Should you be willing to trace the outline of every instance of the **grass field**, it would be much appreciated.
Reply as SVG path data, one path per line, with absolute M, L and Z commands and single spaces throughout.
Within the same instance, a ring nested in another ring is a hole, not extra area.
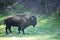
M 4 17 L 0 17 L 0 22 L 1 22 L 0 24 L 2 25 L 0 25 L 0 40 L 60 40 L 60 22 L 59 21 L 60 21 L 60 19 L 59 20 L 58 19 L 56 19 L 53 17 L 54 18 L 50 17 L 50 18 L 46 18 L 44 16 L 39 16 L 37 17 L 37 24 L 36 27 L 34 29 L 33 26 L 30 26 L 29 27 L 25 29 L 25 32 L 26 34 L 22 34 L 22 32 L 20 34 L 18 34 L 18 30 L 17 30 L 17 27 L 12 27 L 12 29 L 11 29 L 13 31 L 13 33 L 9 34 L 8 35 L 5 33 L 5 25 L 3 24 L 3 22 L 2 22 L 4 18 Z M 2 23 L 2 24 L 1 23 Z

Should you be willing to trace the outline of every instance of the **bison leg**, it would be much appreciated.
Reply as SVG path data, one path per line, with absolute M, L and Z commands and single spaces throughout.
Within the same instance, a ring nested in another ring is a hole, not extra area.
M 8 34 L 8 30 L 7 32 L 8 28 L 8 26 L 6 25 L 5 31 L 6 29 L 6 34 Z
M 20 33 L 20 29 L 22 28 L 18 27 L 19 35 Z
M 23 33 L 24 34 L 25 34 L 23 25 L 21 28 L 21 30 Z
M 23 34 L 25 34 L 24 29 L 22 29 Z
M 11 25 L 9 28 L 10 33 L 12 33 L 11 29 Z
M 7 29 L 9 28 L 5 27 L 7 28 L 4 30 L 6 30 L 6 34 L 8 34 Z

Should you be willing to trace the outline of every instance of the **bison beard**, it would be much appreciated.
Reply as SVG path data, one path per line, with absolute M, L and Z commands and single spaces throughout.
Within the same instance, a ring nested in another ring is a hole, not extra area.
M 11 34 L 12 33 L 11 28 L 11 26 L 17 26 L 18 27 L 19 35 L 21 30 L 23 33 L 24 34 L 25 34 L 24 29 L 29 26 L 32 25 L 33 25 L 34 28 L 37 23 L 37 20 L 35 16 L 25 15 L 27 14 L 21 14 L 23 15 L 18 15 L 10 16 L 6 18 L 5 17 L 4 24 L 6 25 L 6 29 L 4 30 L 6 30 L 6 34 L 8 34 L 8 30 L 7 32 L 8 28 Z

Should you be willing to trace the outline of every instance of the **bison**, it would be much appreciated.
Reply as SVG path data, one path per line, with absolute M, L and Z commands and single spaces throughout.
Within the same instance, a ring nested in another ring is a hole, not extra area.
M 34 28 L 37 23 L 37 20 L 35 16 L 31 15 L 24 14 L 20 14 L 18 15 L 9 16 L 4 19 L 4 23 L 6 26 L 5 31 L 6 29 L 6 34 L 8 34 L 8 31 L 7 30 L 11 31 L 9 32 L 12 33 L 11 28 L 11 26 L 15 26 L 13 27 L 17 26 L 18 27 L 19 35 L 21 30 L 23 33 L 24 34 L 25 34 L 24 29 L 31 25 L 32 25 Z

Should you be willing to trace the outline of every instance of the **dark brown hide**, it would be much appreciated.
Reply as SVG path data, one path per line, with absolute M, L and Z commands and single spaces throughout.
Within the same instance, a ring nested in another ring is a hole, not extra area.
M 9 29 L 10 33 L 13 32 L 11 30 L 11 26 L 17 26 L 18 28 L 19 34 L 21 30 L 23 33 L 24 34 L 25 34 L 24 31 L 25 28 L 31 25 L 33 25 L 35 28 L 36 23 L 37 25 L 37 20 L 35 16 L 33 16 L 25 14 L 20 14 L 20 15 L 8 16 L 9 17 L 5 18 L 4 23 L 6 26 L 6 34 L 8 34 L 7 30 Z

